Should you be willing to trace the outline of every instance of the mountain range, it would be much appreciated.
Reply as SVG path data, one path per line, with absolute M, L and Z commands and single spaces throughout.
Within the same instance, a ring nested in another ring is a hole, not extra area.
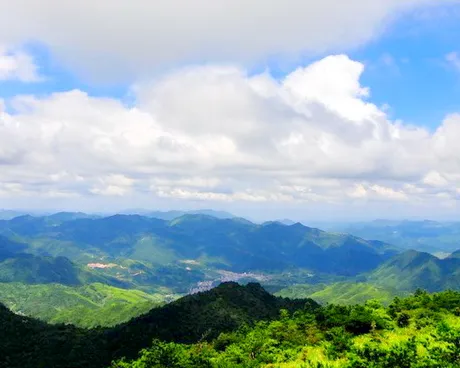
M 4 302 L 13 310 L 53 322 L 75 323 L 81 326 L 108 325 L 119 323 L 144 312 L 148 303 L 168 302 L 182 295 L 207 290 L 225 281 L 260 282 L 269 290 L 283 296 L 312 297 L 322 303 L 332 302 L 350 304 L 372 298 L 386 302 L 396 295 L 402 295 L 420 288 L 432 291 L 460 288 L 460 252 L 455 252 L 443 259 L 418 251 L 407 251 L 379 240 L 367 240 L 344 233 L 327 232 L 298 223 L 286 224 L 276 221 L 256 224 L 240 217 L 219 218 L 205 214 L 187 214 L 168 220 L 138 215 L 118 215 L 102 217 L 80 213 L 63 212 L 44 216 L 23 215 L 7 220 L 0 220 L 0 302 Z M 26 299 L 27 294 L 35 295 L 47 307 L 34 309 L 32 299 Z M 112 318 L 95 318 L 96 312 L 111 310 Z M 95 288 L 99 297 L 93 300 L 94 285 L 104 285 Z M 61 297 L 65 300 L 64 304 L 54 302 Z M 11 285 L 18 285 L 15 293 Z M 81 301 L 81 309 L 76 305 Z
M 367 241 L 350 235 L 329 233 L 302 225 L 298 223 L 288 226 L 276 222 L 259 225 L 240 218 L 220 219 L 205 215 L 185 215 L 170 221 L 136 215 L 116 215 L 104 218 L 63 218 L 59 216 L 36 217 L 28 216 L 21 216 L 8 221 L 0 221 L 0 234 L 10 239 L 28 245 L 24 252 L 45 256 L 65 256 L 76 262 L 88 262 L 122 258 L 162 265 L 190 260 L 189 265 L 200 264 L 240 272 L 249 270 L 278 271 L 290 268 L 307 268 L 317 272 L 323 272 L 347 276 L 370 270 L 397 253 L 397 249 L 379 241 Z

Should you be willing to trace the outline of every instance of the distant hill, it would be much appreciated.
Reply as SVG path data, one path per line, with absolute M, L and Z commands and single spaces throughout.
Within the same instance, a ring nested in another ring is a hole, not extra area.
M 380 285 L 400 290 L 412 291 L 418 288 L 424 289 L 430 291 L 438 291 L 448 289 L 460 290 L 460 257 L 458 257 L 459 251 L 455 252 L 449 257 L 444 259 L 440 259 L 430 254 L 411 250 L 398 255 L 384 263 L 371 273 L 368 277 L 368 281 Z
M 10 210 L 6 210 L 2 209 L 1 211 L 0 209 L 0 220 L 9 220 L 19 216 L 25 215 L 26 213 L 18 211 Z
M 80 212 L 60 212 L 45 217 L 49 221 L 54 224 L 59 224 L 64 222 L 69 221 L 80 219 L 95 219 L 100 217 L 101 216 L 90 214 L 88 214 Z
M 454 259 L 460 259 L 460 250 L 458 250 L 456 251 L 451 253 L 447 258 Z
M 176 218 L 186 215 L 205 215 L 215 217 L 221 219 L 227 219 L 237 217 L 232 214 L 224 211 L 218 211 L 210 209 L 197 210 L 183 211 L 176 210 L 164 211 L 151 211 L 145 210 L 139 209 L 141 210 L 128 210 L 121 212 L 121 214 L 132 215 L 139 215 L 143 216 L 156 218 L 170 221 Z
M 290 226 L 295 224 L 296 222 L 289 219 L 279 219 L 281 220 L 277 220 L 275 221 L 285 225 Z
M 16 253 L 0 261 L 0 282 L 6 283 L 9 282 L 19 282 L 29 284 L 36 284 L 59 283 L 65 285 L 76 286 L 96 282 L 100 282 L 118 286 L 127 286 L 127 284 L 115 278 L 100 275 L 72 262 L 68 258 L 62 257 L 47 257 L 24 253 Z

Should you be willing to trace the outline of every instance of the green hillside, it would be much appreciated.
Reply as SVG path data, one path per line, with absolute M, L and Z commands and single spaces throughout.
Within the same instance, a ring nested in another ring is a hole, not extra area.
M 312 285 L 304 284 L 291 286 L 287 288 L 283 289 L 276 293 L 277 296 L 292 298 L 310 298 L 322 304 L 328 304 L 326 303 L 345 305 L 362 304 L 369 300 L 376 300 L 384 304 L 389 304 L 395 296 L 402 295 L 401 292 L 367 283 L 361 283 L 344 282 L 342 283 L 336 283 L 329 285 L 322 284 Z
M 83 266 L 78 265 L 72 262 L 66 257 L 56 257 L 40 256 L 24 253 L 17 253 L 0 261 L 0 282 L 18 282 L 30 284 L 36 284 L 59 283 L 65 285 L 76 286 L 90 283 L 99 282 L 117 286 L 127 286 L 128 284 L 116 278 L 99 274 Z
M 430 291 L 438 291 L 448 289 L 460 290 L 460 258 L 455 255 L 444 259 L 440 259 L 430 254 L 416 251 L 408 251 L 394 257 L 380 266 L 367 277 L 368 281 L 382 286 L 405 291 L 412 291 L 418 288 L 424 289 Z
M 13 257 L 18 254 L 26 250 L 28 247 L 26 244 L 15 241 L 4 236 L 0 236 L 0 262 L 4 261 L 5 259 Z
M 98 283 L 91 284 L 79 287 L 71 287 L 58 284 L 32 285 L 17 283 L 0 283 L 0 302 L 16 313 L 34 317 L 50 323 L 70 323 L 81 327 L 112 326 L 124 322 L 147 312 L 153 308 L 164 303 L 164 295 L 158 294 L 152 295 L 136 290 L 125 290 Z
M 60 368 L 100 368 L 109 366 L 112 359 L 124 356 L 135 357 L 140 349 L 150 346 L 153 339 L 191 343 L 211 340 L 223 332 L 231 332 L 244 325 L 251 325 L 259 320 L 271 320 L 279 317 L 279 310 L 284 308 L 292 312 L 305 308 L 312 311 L 318 307 L 315 302 L 307 300 L 291 301 L 275 297 L 269 294 L 257 284 L 242 286 L 235 283 L 227 283 L 207 292 L 185 297 L 162 307 L 156 308 L 144 315 L 114 328 L 87 330 L 62 325 L 54 326 L 26 317 L 14 314 L 0 304 L 0 367 L 17 368 L 47 367 Z

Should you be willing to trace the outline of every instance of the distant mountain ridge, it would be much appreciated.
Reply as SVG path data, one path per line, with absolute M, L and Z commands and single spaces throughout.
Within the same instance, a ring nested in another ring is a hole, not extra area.
M 182 260 L 193 260 L 197 263 L 234 271 L 261 270 L 272 271 L 295 267 L 300 268 L 308 268 L 314 271 L 344 275 L 353 275 L 373 269 L 396 253 L 396 248 L 382 242 L 365 240 L 345 234 L 328 233 L 317 229 L 307 227 L 299 223 L 288 226 L 274 222 L 259 225 L 240 218 L 222 219 L 207 215 L 184 215 L 169 221 L 137 215 L 115 215 L 102 218 L 80 218 L 59 222 L 52 221 L 47 217 L 22 216 L 8 221 L 0 221 L 0 235 L 18 239 L 30 245 L 27 251 L 36 254 L 59 256 L 65 256 L 77 261 L 96 256 L 104 258 L 127 258 L 142 262 L 161 264 L 178 262 Z
M 22 215 L 25 215 L 26 213 L 19 211 L 10 210 L 0 209 L 0 220 L 9 220 Z
M 120 214 L 129 215 L 139 215 L 147 217 L 151 217 L 166 220 L 172 220 L 179 217 L 186 215 L 205 215 L 215 217 L 221 219 L 228 219 L 236 217 L 232 214 L 228 212 L 224 211 L 218 211 L 210 209 L 194 210 L 182 211 L 178 210 L 162 211 L 154 211 L 139 209 L 138 210 L 134 209 L 135 210 L 127 210 L 120 212 Z
M 376 220 L 371 222 L 355 223 L 329 227 L 332 229 L 343 231 L 367 239 L 378 239 L 405 249 L 413 249 L 430 253 L 445 252 L 449 253 L 458 249 L 460 245 L 460 222 L 442 222 L 427 220 L 418 221 L 408 220 L 401 221 L 391 220 Z

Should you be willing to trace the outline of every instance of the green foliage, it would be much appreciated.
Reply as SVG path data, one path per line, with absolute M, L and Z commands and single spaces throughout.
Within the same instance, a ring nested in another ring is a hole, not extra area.
M 403 312 L 399 314 L 396 321 L 397 321 L 397 325 L 400 327 L 407 327 L 409 324 L 410 320 L 410 316 L 408 313 L 404 312 Z
M 390 316 L 389 309 L 376 302 L 370 302 L 365 305 L 347 306 L 327 306 L 320 309 L 298 311 L 292 315 L 282 310 L 279 320 L 270 322 L 259 322 L 253 328 L 244 327 L 235 332 L 222 334 L 209 345 L 203 348 L 203 344 L 185 345 L 174 343 L 165 344 L 155 340 L 153 347 L 141 352 L 139 359 L 129 362 L 125 360 L 113 363 L 112 368 L 191 367 L 267 367 L 291 368 L 295 367 L 316 368 L 338 367 L 353 368 L 455 368 L 460 366 L 460 320 L 453 312 L 460 293 L 448 292 L 431 295 L 420 291 L 409 298 L 396 300 L 399 309 L 398 316 L 394 319 Z M 412 328 L 407 317 L 425 314 L 435 313 L 441 321 L 436 323 L 434 319 L 421 330 Z M 192 351 L 203 351 L 200 363 L 191 361 Z M 401 318 L 405 319 L 405 323 L 400 324 Z M 314 334 L 317 338 L 311 339 Z

